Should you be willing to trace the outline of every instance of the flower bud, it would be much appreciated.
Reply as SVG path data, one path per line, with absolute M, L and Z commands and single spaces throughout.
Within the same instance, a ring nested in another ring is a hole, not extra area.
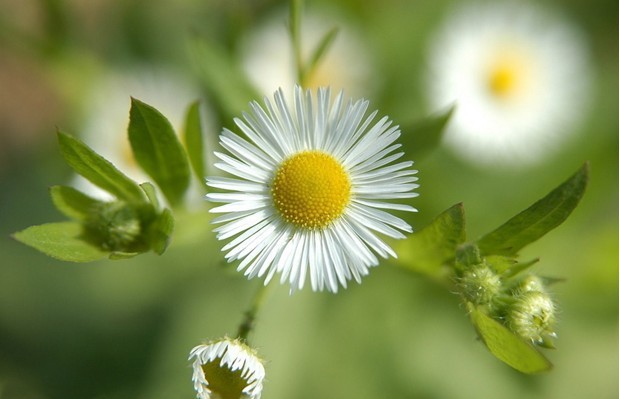
M 506 320 L 510 329 L 521 337 L 534 343 L 543 343 L 546 337 L 551 337 L 555 336 L 553 329 L 555 322 L 555 305 L 549 295 L 543 292 L 537 291 L 529 291 L 515 297 L 516 301 L 512 305 L 507 313 Z
M 136 209 L 121 201 L 115 201 L 98 204 L 95 208 L 91 210 L 90 214 L 86 221 L 85 227 L 87 232 L 103 249 L 111 251 L 127 251 L 136 244 L 141 232 L 141 223 L 139 215 Z
M 513 291 L 516 295 L 520 295 L 525 293 L 534 291 L 541 292 L 546 292 L 546 288 L 544 283 L 542 279 L 536 275 L 530 274 L 521 279 L 514 288 Z
M 210 343 L 197 346 L 190 352 L 189 360 L 193 360 L 193 374 L 192 378 L 198 399 L 239 399 L 243 398 L 254 399 L 259 399 L 262 392 L 262 384 L 265 376 L 265 372 L 262 360 L 257 357 L 255 351 L 239 340 L 234 340 L 227 337 Z
M 502 287 L 502 282 L 500 276 L 488 266 L 482 264 L 473 267 L 465 271 L 459 281 L 462 292 L 467 300 L 477 305 L 481 305 L 490 304 L 497 296 L 500 292 Z

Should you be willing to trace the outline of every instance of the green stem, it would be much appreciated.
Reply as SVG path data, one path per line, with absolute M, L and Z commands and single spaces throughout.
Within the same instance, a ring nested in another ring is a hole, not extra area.
M 291 0 L 289 21 L 289 25 L 294 57 L 298 83 L 303 86 L 305 78 L 305 68 L 303 64 L 301 44 L 301 17 L 303 2 L 303 0 Z
M 269 289 L 268 286 L 261 285 L 258 289 L 253 298 L 250 307 L 244 313 L 244 317 L 238 329 L 237 338 L 247 343 L 249 333 L 254 329 L 255 325 L 256 316 L 259 310 L 263 304 L 267 295 L 266 294 Z

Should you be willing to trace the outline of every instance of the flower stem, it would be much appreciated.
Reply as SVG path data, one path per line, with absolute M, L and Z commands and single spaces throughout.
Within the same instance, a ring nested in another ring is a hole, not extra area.
M 254 329 L 256 317 L 258 311 L 261 307 L 264 302 L 267 295 L 266 294 L 268 291 L 268 286 L 261 285 L 258 289 L 253 298 L 250 307 L 244 313 L 244 317 L 238 328 L 237 338 L 247 343 L 249 333 Z

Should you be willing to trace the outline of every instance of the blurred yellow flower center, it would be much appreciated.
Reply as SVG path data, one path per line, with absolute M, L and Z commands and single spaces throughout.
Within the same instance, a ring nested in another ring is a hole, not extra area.
M 330 223 L 342 215 L 351 197 L 351 185 L 349 175 L 335 158 L 328 154 L 317 150 L 299 152 L 283 161 L 277 170 L 272 185 L 271 190 L 274 206 L 286 221 L 300 227 L 311 229 L 319 229 L 327 227 Z
M 488 84 L 491 93 L 499 97 L 505 97 L 514 92 L 515 87 L 518 83 L 519 79 L 519 72 L 517 67 L 509 63 L 505 62 L 506 63 L 500 63 L 492 68 L 489 75 Z
M 244 388 L 248 386 L 247 380 L 242 377 L 242 370 L 240 369 L 233 371 L 227 367 L 221 365 L 221 358 L 217 358 L 212 361 L 203 365 L 202 368 L 210 390 L 215 398 L 228 399 L 237 399 L 242 398 L 242 392 Z

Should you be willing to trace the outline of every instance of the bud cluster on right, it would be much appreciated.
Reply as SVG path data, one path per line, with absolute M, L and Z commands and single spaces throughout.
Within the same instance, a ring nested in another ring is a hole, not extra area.
M 513 333 L 527 341 L 543 347 L 554 348 L 551 339 L 556 337 L 554 330 L 557 308 L 546 287 L 555 280 L 541 277 L 530 272 L 522 273 L 525 269 L 534 264 L 537 260 L 526 263 L 519 263 L 512 258 L 503 256 L 480 256 L 478 248 L 472 245 L 461 247 L 457 256 L 457 271 L 456 284 L 459 293 L 466 302 L 475 305 L 478 309 L 482 309 L 487 315 L 501 323 Z

